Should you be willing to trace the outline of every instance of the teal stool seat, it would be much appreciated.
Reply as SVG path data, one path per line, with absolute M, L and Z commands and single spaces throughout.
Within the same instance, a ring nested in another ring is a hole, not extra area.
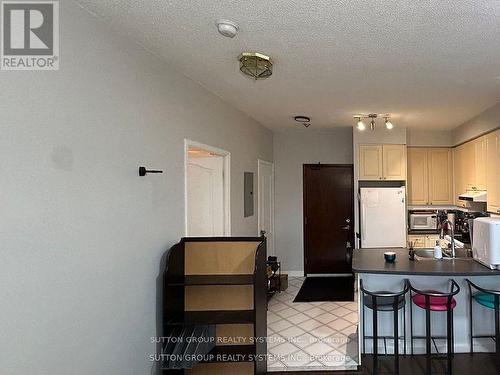
M 478 293 L 474 295 L 473 294 L 473 298 L 480 304 L 488 308 L 493 309 L 494 309 L 494 295 L 492 294 L 482 293 Z M 500 302 L 499 305 L 500 307 Z

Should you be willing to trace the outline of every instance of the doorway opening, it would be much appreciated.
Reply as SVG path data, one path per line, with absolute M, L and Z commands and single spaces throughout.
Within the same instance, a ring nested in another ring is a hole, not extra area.
M 230 220 L 230 152 L 187 139 L 185 139 L 185 228 L 186 236 L 195 237 L 214 237 L 231 235 Z
M 352 223 L 354 211 L 354 185 L 352 165 L 304 165 L 304 219 L 305 277 L 288 277 L 288 287 L 283 291 L 273 296 L 268 304 L 268 351 L 271 359 L 268 363 L 268 371 L 285 372 L 306 371 L 346 371 L 357 370 L 359 363 L 358 322 L 358 306 L 354 293 L 354 282 L 352 278 L 351 253 L 354 234 Z M 313 285 L 307 286 L 307 280 L 312 281 Z
M 267 239 L 267 255 L 275 255 L 274 217 L 274 164 L 269 162 L 258 159 L 258 232 L 258 236 L 264 235 Z

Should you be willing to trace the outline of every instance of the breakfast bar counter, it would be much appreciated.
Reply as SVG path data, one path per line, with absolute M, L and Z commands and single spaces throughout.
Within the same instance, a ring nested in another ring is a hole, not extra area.
M 445 276 L 500 276 L 500 270 L 492 270 L 470 258 L 466 259 L 459 258 L 455 259 L 444 259 L 440 260 L 430 259 L 416 260 L 410 261 L 408 255 L 408 249 L 403 248 L 393 249 L 389 250 L 396 253 L 396 259 L 394 263 L 385 262 L 384 253 L 388 249 L 358 249 L 354 251 L 352 266 L 354 273 L 377 274 L 410 275 Z
M 470 352 L 470 327 L 471 323 L 469 297 L 470 293 L 466 278 L 485 289 L 500 290 L 500 270 L 492 270 L 470 258 L 444 259 L 422 258 L 418 260 L 409 260 L 408 249 L 403 248 L 393 249 L 367 249 L 354 250 L 352 268 L 357 277 L 359 312 L 360 352 L 362 352 L 363 332 L 370 336 L 372 332 L 372 310 L 364 306 L 359 284 L 362 279 L 364 289 L 373 292 L 399 292 L 403 290 L 405 280 L 409 280 L 416 289 L 446 292 L 450 290 L 451 280 L 455 280 L 461 291 L 455 296 L 456 304 L 453 314 L 455 341 L 455 352 Z M 415 335 L 425 335 L 425 310 L 415 305 L 407 294 L 405 299 L 406 313 L 401 312 L 400 325 L 400 334 L 406 328 L 407 335 L 406 342 L 407 353 L 410 353 L 411 343 L 409 335 L 411 325 L 410 320 L 410 308 L 413 315 L 413 330 Z M 494 317 L 493 310 L 473 302 L 474 318 L 474 335 L 491 335 L 494 331 Z M 378 335 L 393 336 L 393 312 L 380 312 L 378 316 Z M 446 332 L 446 312 L 431 312 L 432 335 L 443 336 Z M 474 341 L 474 350 L 490 352 L 495 350 L 494 341 L 490 339 L 479 339 Z M 379 340 L 379 353 L 393 354 L 393 339 Z M 414 354 L 425 353 L 425 340 L 414 340 Z M 396 260 L 392 263 L 386 262 L 383 254 L 388 251 L 396 252 Z M 446 353 L 446 340 L 437 339 L 435 341 L 440 353 Z M 372 353 L 372 339 L 365 339 L 365 353 Z M 403 340 L 399 346 L 401 355 L 404 349 Z

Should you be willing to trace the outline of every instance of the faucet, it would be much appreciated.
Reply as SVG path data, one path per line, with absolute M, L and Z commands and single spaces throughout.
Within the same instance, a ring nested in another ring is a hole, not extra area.
M 447 225 L 449 229 L 450 227 L 451 229 L 451 235 L 450 233 L 451 241 L 451 258 L 456 258 L 456 247 L 454 235 L 455 235 L 454 231 L 454 227 L 451 222 L 447 219 L 445 219 L 442 223 L 441 221 L 441 226 L 440 239 L 444 239 L 444 226 Z

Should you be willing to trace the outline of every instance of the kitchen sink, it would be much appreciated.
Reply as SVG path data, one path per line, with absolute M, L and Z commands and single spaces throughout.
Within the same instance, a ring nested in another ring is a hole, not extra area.
M 451 258 L 451 255 L 446 251 L 448 250 L 443 250 L 443 260 L 470 260 L 474 259 L 469 255 L 469 250 L 462 248 L 456 248 L 456 258 Z M 415 259 L 419 261 L 428 260 L 434 260 L 434 250 L 425 248 L 426 249 L 415 249 Z

